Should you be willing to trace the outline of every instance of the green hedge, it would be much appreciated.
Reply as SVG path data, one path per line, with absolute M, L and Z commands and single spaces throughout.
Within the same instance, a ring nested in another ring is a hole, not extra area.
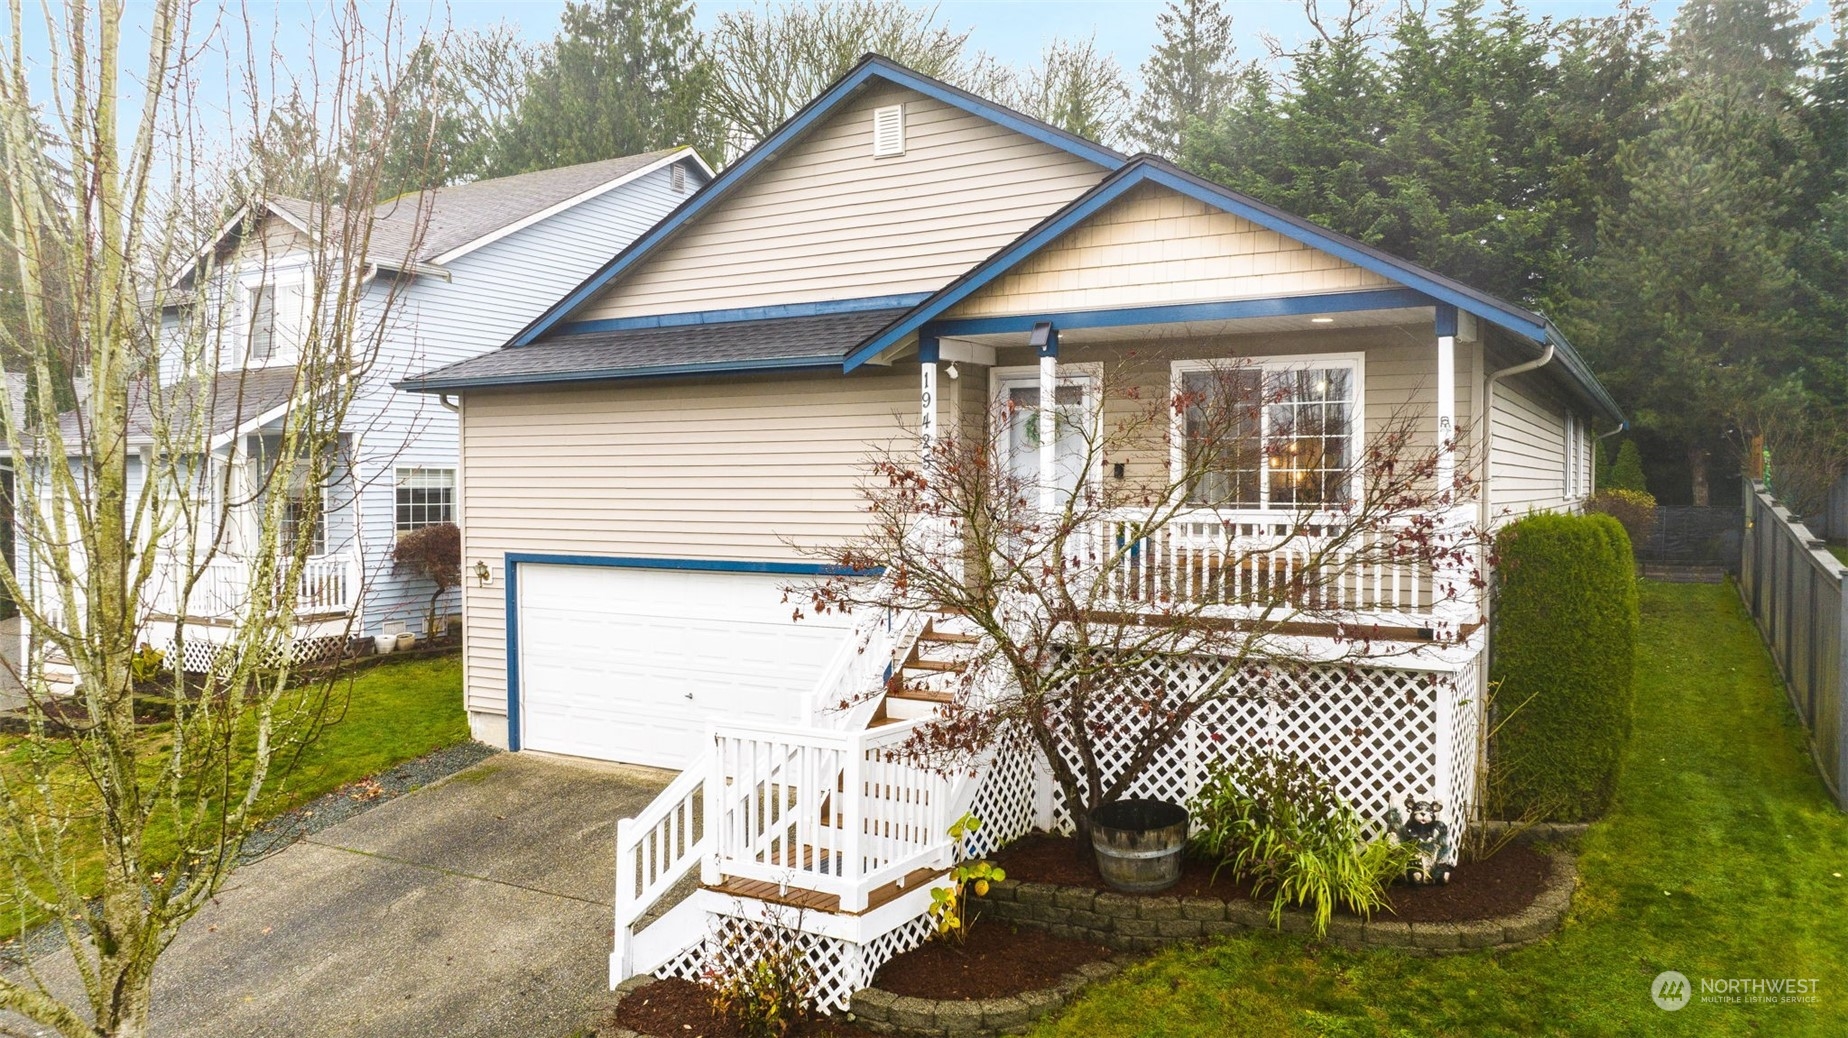
M 1496 715 L 1503 718 L 1491 748 L 1493 804 L 1484 806 L 1513 819 L 1535 810 L 1556 821 L 1583 821 L 1602 816 L 1613 794 L 1622 751 L 1633 721 L 1632 683 L 1639 615 L 1630 543 L 1622 526 L 1612 516 L 1541 514 L 1517 521 L 1502 530 L 1497 540 L 1499 585 L 1491 668 Z

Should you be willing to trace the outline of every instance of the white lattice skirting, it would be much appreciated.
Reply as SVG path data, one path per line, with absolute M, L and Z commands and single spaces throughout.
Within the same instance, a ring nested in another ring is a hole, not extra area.
M 814 1003 L 824 1012 L 847 1009 L 854 993 L 869 986 L 878 970 L 889 960 L 924 943 L 932 932 L 929 916 L 920 914 L 862 943 L 804 930 L 798 910 L 741 901 L 732 912 L 709 912 L 707 936 L 656 971 L 656 977 L 706 981 L 713 975 L 744 968 L 768 946 L 799 948 L 815 984 Z
M 1321 667 L 1294 674 L 1276 672 L 1242 681 L 1241 695 L 1207 704 L 1189 721 L 1182 735 L 1161 752 L 1125 795 L 1186 802 L 1198 792 L 1210 764 L 1242 750 L 1270 750 L 1312 761 L 1380 835 L 1387 811 L 1403 807 L 1406 797 L 1440 801 L 1452 833 L 1460 836 L 1468 818 L 1477 764 L 1477 728 L 1481 705 L 1482 656 L 1478 654 L 1457 670 Z M 1231 664 L 1216 658 L 1192 657 L 1136 675 L 1142 686 L 1126 697 L 1122 715 L 1108 719 L 1093 747 L 1109 781 L 1119 775 L 1133 753 L 1133 738 L 1148 722 L 1132 709 L 1164 689 L 1173 703 L 1216 678 Z M 1061 799 L 1053 805 L 1053 827 L 1071 832 L 1071 813 Z

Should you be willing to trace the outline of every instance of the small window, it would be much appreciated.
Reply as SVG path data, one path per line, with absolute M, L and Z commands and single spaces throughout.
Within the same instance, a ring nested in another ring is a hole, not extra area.
M 395 507 L 395 532 L 400 535 L 429 526 L 455 522 L 455 497 L 456 471 L 450 468 L 399 468 L 397 472 Z
M 872 153 L 874 157 L 890 157 L 904 154 L 906 148 L 904 108 L 902 104 L 876 108 L 873 115 L 873 148 Z
M 258 285 L 248 290 L 248 355 L 252 362 L 268 361 L 274 356 L 276 343 L 275 308 L 274 291 L 267 286 Z

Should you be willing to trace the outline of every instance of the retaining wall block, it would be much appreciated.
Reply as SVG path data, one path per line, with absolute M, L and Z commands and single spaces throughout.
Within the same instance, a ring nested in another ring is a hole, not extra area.
M 1181 918 L 1181 903 L 1178 898 L 1168 897 L 1148 897 L 1139 899 L 1138 914 L 1139 918 L 1147 920 L 1171 920 Z
M 1226 902 L 1218 899 L 1198 898 L 1187 898 L 1181 900 L 1181 912 L 1183 918 L 1202 921 L 1218 921 L 1226 918 Z
M 1017 1031 L 1027 1026 L 1031 1019 L 1027 1003 L 1017 996 L 985 1000 L 983 1007 L 983 1020 L 986 1027 L 994 1031 L 1005 1033 Z

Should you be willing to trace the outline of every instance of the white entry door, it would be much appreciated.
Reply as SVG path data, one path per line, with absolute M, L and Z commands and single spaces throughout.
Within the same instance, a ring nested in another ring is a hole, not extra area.
M 1055 485 L 1062 498 L 1075 492 L 1084 478 L 1096 479 L 1097 472 L 1087 473 L 1088 436 L 1096 437 L 1098 428 L 1099 389 L 1096 374 L 1086 368 L 1074 366 L 1060 371 L 1053 428 Z M 992 375 L 998 420 L 1006 422 L 1006 432 L 999 440 L 1009 472 L 1027 485 L 1037 485 L 1040 474 L 1040 449 L 1043 435 L 1038 368 L 995 368 Z
M 799 723 L 801 702 L 845 636 L 849 620 L 834 616 L 794 620 L 779 588 L 792 578 L 769 574 L 528 563 L 518 568 L 519 698 L 521 745 L 528 749 L 668 768 L 683 768 L 698 754 L 708 722 Z

